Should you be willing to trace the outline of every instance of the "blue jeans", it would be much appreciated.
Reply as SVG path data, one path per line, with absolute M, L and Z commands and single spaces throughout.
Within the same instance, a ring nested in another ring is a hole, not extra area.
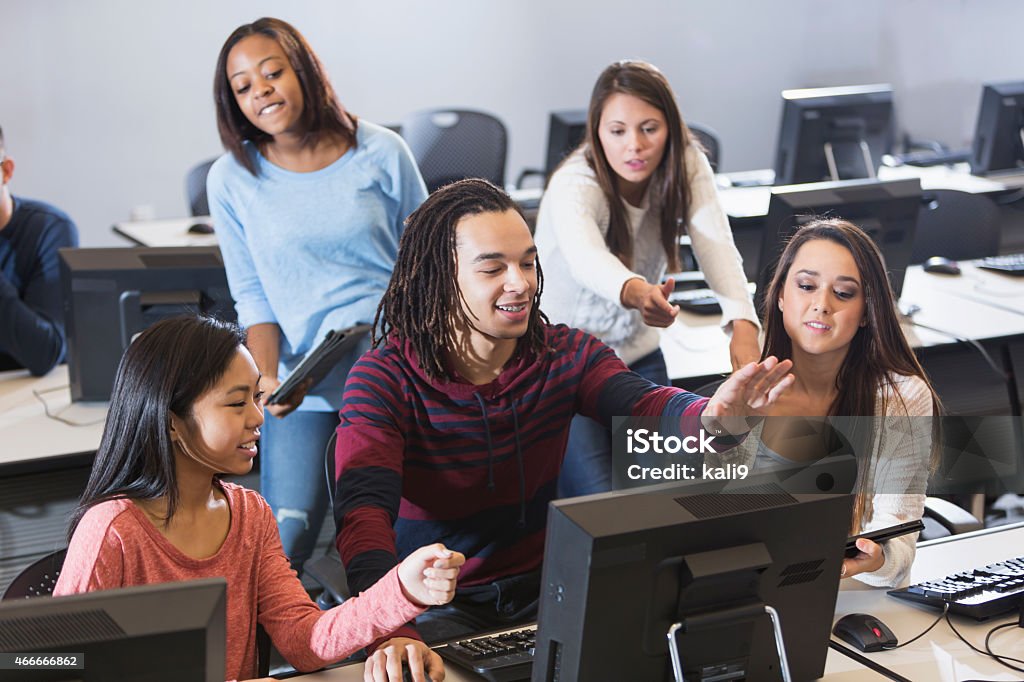
M 261 492 L 274 511 L 284 551 L 289 558 L 293 569 L 301 576 L 303 564 L 311 557 L 328 507 L 327 481 L 325 475 L 325 447 L 338 426 L 339 418 L 336 412 L 295 411 L 282 419 L 267 415 L 260 442 L 260 478 Z
M 585 416 L 575 415 L 572 420 L 567 447 L 558 483 L 558 497 L 563 498 L 605 492 L 611 489 L 612 473 L 612 441 L 610 429 Z M 663 353 L 658 349 L 630 365 L 632 371 L 660 385 L 670 385 Z

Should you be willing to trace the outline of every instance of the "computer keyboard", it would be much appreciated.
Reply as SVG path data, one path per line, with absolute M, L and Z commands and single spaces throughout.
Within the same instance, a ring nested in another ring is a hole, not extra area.
M 705 288 L 691 289 L 672 292 L 668 298 L 669 303 L 677 305 L 682 309 L 699 314 L 721 314 L 721 308 L 715 295 L 711 289 Z
M 698 288 L 696 289 L 686 289 L 673 291 L 668 297 L 668 301 L 674 305 L 678 305 L 681 309 L 698 314 L 708 315 L 722 313 L 721 308 L 717 298 L 712 290 L 708 288 Z M 752 296 L 756 290 L 756 284 L 750 281 L 746 287 Z
M 971 154 L 970 150 L 946 151 L 923 150 L 905 153 L 891 156 L 896 165 L 907 165 L 925 167 L 959 163 L 969 161 Z
M 513 682 L 523 680 L 529 680 L 531 676 L 536 635 L 536 626 L 502 634 L 486 636 L 454 642 L 436 650 L 445 659 L 474 672 L 490 682 Z
M 988 257 L 983 259 L 978 263 L 978 267 L 1015 276 L 1024 276 L 1024 253 Z
M 963 571 L 938 580 L 927 581 L 888 592 L 891 597 L 924 604 L 941 610 L 947 602 L 950 613 L 959 614 L 980 620 L 1018 609 L 1024 602 L 1024 556 L 970 570 Z

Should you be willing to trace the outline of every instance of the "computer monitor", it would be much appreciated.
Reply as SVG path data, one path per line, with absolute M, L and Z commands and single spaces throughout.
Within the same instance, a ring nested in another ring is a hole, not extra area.
M 883 154 L 891 152 L 893 140 L 893 107 L 891 85 L 881 84 L 783 91 L 783 111 L 776 153 L 774 184 L 779 185 L 875 177 Z
M 48 669 L 6 668 L 1 676 L 6 682 L 108 682 L 112 680 L 144 680 L 148 682 L 221 682 L 225 679 L 226 611 L 226 581 L 221 577 L 184 582 L 156 584 L 49 598 L 41 597 L 0 602 L 0 652 L 20 654 L 30 662 L 33 655 L 49 660 Z
M 68 365 L 72 400 L 104 401 L 109 399 L 117 367 L 123 353 L 135 335 L 160 319 L 188 312 L 209 314 L 228 320 L 237 319 L 218 247 L 141 248 L 89 248 L 60 250 L 61 273 L 68 344 Z
M 897 298 L 901 295 L 906 269 L 910 263 L 913 243 L 921 200 L 920 180 L 915 178 L 894 181 L 860 180 L 820 183 L 773 188 L 757 261 L 758 274 L 756 295 L 759 310 L 763 310 L 762 303 L 786 242 L 799 227 L 818 217 L 843 218 L 861 227 L 880 248 L 891 283 Z
M 972 175 L 981 175 L 1001 171 L 1024 171 L 1024 81 L 992 83 L 984 84 L 970 161 Z
M 546 176 L 549 178 L 561 161 L 583 141 L 586 133 L 587 109 L 574 109 L 551 112 L 549 120 L 547 151 L 545 170 Z
M 782 680 L 774 628 L 764 606 L 777 611 L 786 658 L 794 680 L 809 680 L 822 676 L 838 589 L 843 555 L 851 520 L 853 495 L 788 493 L 775 484 L 755 483 L 748 487 L 735 486 L 736 493 L 711 492 L 692 494 L 692 486 L 679 485 L 604 494 L 552 502 L 549 512 L 532 682 L 573 682 L 599 679 L 661 681 L 673 680 L 670 646 L 676 647 L 685 680 Z

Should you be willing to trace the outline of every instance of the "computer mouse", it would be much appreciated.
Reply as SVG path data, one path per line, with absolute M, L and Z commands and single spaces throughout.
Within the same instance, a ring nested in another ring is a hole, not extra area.
M 193 222 L 188 228 L 187 231 L 192 234 L 199 234 L 208 235 L 214 233 L 214 228 L 209 222 Z
M 895 647 L 898 643 L 897 638 L 887 626 L 874 616 L 861 613 L 853 613 L 843 617 L 834 625 L 833 634 L 863 652 L 874 652 Z
M 403 660 L 402 669 L 402 682 L 414 682 L 414 678 L 407 662 Z M 431 678 L 424 672 L 424 678 L 425 682 L 433 682 Z
M 960 275 L 961 271 L 959 266 L 956 261 L 940 256 L 935 256 L 928 259 L 924 263 L 923 268 L 925 272 L 952 275 Z

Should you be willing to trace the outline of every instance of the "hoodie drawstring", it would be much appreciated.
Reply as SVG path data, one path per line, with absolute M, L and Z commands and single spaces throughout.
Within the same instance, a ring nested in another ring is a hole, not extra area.
M 513 421 L 515 448 L 519 477 L 520 507 L 520 516 L 517 524 L 520 529 L 526 528 L 526 501 L 524 459 L 522 453 L 518 420 L 518 416 L 514 400 L 511 403 Z M 488 452 L 488 473 L 487 488 L 492 492 L 495 488 L 493 465 L 494 456 L 491 432 L 485 403 L 479 392 L 474 392 L 482 413 Z
M 526 505 L 524 464 L 520 442 L 520 436 L 517 413 L 514 400 L 511 401 L 514 430 L 515 448 L 517 459 L 519 475 L 520 501 L 520 518 L 518 524 L 520 529 L 526 528 Z
M 474 392 L 474 395 L 477 399 L 482 413 L 482 417 L 485 430 L 488 454 L 488 477 L 487 486 L 488 490 L 493 491 L 495 487 L 493 472 L 493 449 L 488 417 L 486 407 L 482 397 L 479 392 Z

